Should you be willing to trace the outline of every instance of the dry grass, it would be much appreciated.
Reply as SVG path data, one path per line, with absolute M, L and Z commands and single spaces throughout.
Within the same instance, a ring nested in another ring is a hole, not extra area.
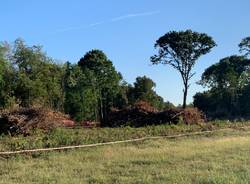
M 131 144 L 125 144 L 84 149 L 65 152 L 56 152 L 38 155 L 12 157 L 8 159 L 0 159 L 0 183 L 8 184 L 15 183 L 58 183 L 62 184 L 77 183 L 120 183 L 124 184 L 129 183 L 186 183 L 201 183 L 205 184 L 212 183 L 224 184 L 237 183 L 245 184 L 250 182 L 250 131 L 239 131 L 235 130 L 204 136 L 199 136 L 169 140 L 162 139 Z

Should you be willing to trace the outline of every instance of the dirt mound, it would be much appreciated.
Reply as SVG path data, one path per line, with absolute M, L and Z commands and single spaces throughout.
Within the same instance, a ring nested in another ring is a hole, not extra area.
M 62 113 L 53 111 L 49 109 L 41 108 L 22 108 L 7 112 L 2 112 L 0 115 L 0 134 L 3 133 L 19 134 L 17 133 L 25 134 L 29 134 L 35 129 L 41 129 L 47 131 L 57 127 L 70 126 L 74 126 L 74 121 L 70 120 L 68 116 Z
M 205 121 L 204 114 L 197 109 L 193 108 L 188 108 L 184 110 L 182 109 L 174 108 L 159 112 L 148 104 L 149 103 L 143 102 L 139 102 L 141 103 L 119 110 L 115 110 L 110 112 L 107 126 L 112 127 L 116 127 L 130 125 L 128 126 L 138 127 L 150 125 L 169 124 L 176 124 L 180 122 L 182 122 L 186 124 L 197 124 Z

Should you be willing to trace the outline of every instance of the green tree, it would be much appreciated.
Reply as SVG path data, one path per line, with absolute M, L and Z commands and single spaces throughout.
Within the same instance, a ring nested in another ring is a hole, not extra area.
M 5 65 L 6 65 L 4 57 L 5 49 L 1 44 L 0 46 L 0 84 L 4 83 L 3 82 L 3 76 Z
M 202 75 L 201 80 L 199 83 L 205 87 L 212 88 L 220 90 L 229 89 L 236 89 L 241 83 L 241 82 L 240 78 L 244 76 L 241 75 L 243 74 L 247 71 L 250 66 L 250 63 L 248 59 L 247 59 L 243 56 L 238 56 L 235 55 L 221 59 L 218 63 L 212 65 L 206 69 Z
M 217 91 L 209 90 L 201 93 L 196 93 L 193 98 L 194 98 L 193 105 L 194 103 L 194 107 L 196 107 L 201 110 L 206 114 L 209 119 L 222 118 L 222 119 L 227 118 L 227 119 L 231 118 L 232 114 L 232 112 L 235 114 L 239 112 L 233 111 L 232 110 L 231 100 L 232 98 L 229 93 L 226 92 L 222 93 Z
M 125 81 L 121 81 L 120 83 L 119 90 L 114 100 L 114 107 L 120 109 L 127 107 L 130 103 L 131 101 L 130 97 L 131 88 L 133 88 L 132 86 Z
M 250 119 L 250 105 L 249 101 L 250 97 L 250 83 L 247 84 L 249 85 L 244 86 L 244 89 L 243 87 L 242 92 L 239 99 L 240 103 L 241 115 L 246 118 L 249 119 Z
M 127 95 L 128 97 L 129 103 L 133 105 L 135 103 L 139 101 L 143 101 L 147 102 L 154 107 L 159 110 L 164 110 L 162 109 L 173 107 L 173 105 L 169 102 L 164 102 L 164 99 L 156 93 L 155 89 L 156 85 L 154 81 L 151 79 L 145 76 L 141 76 L 143 77 L 137 77 L 135 82 L 134 85 L 135 86 L 128 86 L 128 91 Z
M 155 48 L 158 48 L 158 54 L 151 57 L 151 62 L 154 64 L 160 64 L 158 63 L 166 64 L 171 66 L 179 72 L 182 78 L 183 83 L 184 87 L 183 92 L 183 108 L 186 108 L 186 102 L 190 79 L 194 76 L 195 73 L 192 70 L 195 64 L 199 57 L 209 52 L 216 44 L 211 37 L 204 33 L 194 32 L 190 30 L 181 31 L 180 32 L 172 31 L 167 33 L 156 41 Z
M 10 64 L 7 57 L 6 56 L 9 51 L 9 50 L 8 46 L 4 43 L 0 43 L 0 107 L 3 108 L 11 108 L 16 102 L 16 100 L 13 94 L 13 91 L 15 87 L 14 83 L 15 79 L 15 75 L 13 67 Z
M 199 83 L 210 90 L 202 93 L 195 94 L 194 98 L 194 102 L 195 106 L 206 112 L 210 117 L 221 117 L 232 118 L 240 115 L 242 111 L 242 100 L 247 92 L 244 88 L 249 84 L 249 75 L 250 61 L 246 57 L 242 56 L 238 56 L 234 55 L 234 56 L 227 57 L 222 59 L 218 62 L 207 68 L 202 75 L 202 79 Z
M 163 109 L 164 107 L 164 102 L 163 98 L 158 95 L 157 94 L 154 89 L 156 86 L 155 82 L 151 79 L 145 76 L 141 77 L 137 77 L 136 79 L 136 82 L 134 83 L 133 94 L 134 102 L 139 101 L 145 101 L 152 105 L 153 106 L 158 109 Z
M 72 118 L 73 118 L 77 121 L 89 120 L 93 120 L 97 121 L 97 105 L 98 107 L 97 95 L 98 95 L 92 80 L 95 80 L 95 76 L 94 76 L 93 72 L 85 70 L 85 72 L 84 73 L 78 65 L 71 65 L 70 63 L 66 63 L 66 70 L 64 80 L 65 78 L 64 84 L 65 82 L 65 97 L 64 108 L 66 113 L 70 114 Z
M 78 63 L 83 73 L 88 72 L 92 72 L 93 76 L 91 80 L 91 85 L 95 91 L 95 94 L 97 94 L 98 108 L 97 106 L 98 115 L 98 119 L 104 124 L 106 123 L 108 114 L 112 106 L 113 107 L 114 106 L 114 102 L 115 98 L 119 92 L 120 86 L 120 84 L 122 77 L 115 69 L 115 68 L 112 63 L 102 51 L 98 50 L 92 50 L 85 54 L 85 55 Z
M 245 37 L 247 38 L 242 39 L 241 43 L 239 44 L 240 50 L 241 53 L 245 53 L 246 56 L 249 56 L 250 54 L 250 37 Z
M 62 102 L 62 77 L 63 69 L 58 65 L 54 63 L 52 59 L 47 56 L 42 50 L 42 46 L 27 46 L 23 40 L 17 39 L 15 42 L 12 52 L 11 60 L 14 67 L 16 71 L 16 80 L 15 96 L 21 101 L 21 105 L 27 107 L 34 105 L 39 105 L 54 108 L 61 110 L 63 106 Z
M 40 69 L 42 69 L 40 73 L 39 71 L 39 76 L 36 76 L 42 81 L 44 88 L 45 86 L 46 93 L 44 97 L 43 97 L 45 105 L 49 107 L 59 111 L 63 111 L 64 97 L 64 88 L 63 83 L 64 69 L 62 65 L 57 64 L 52 61 L 54 60 L 50 60 Z

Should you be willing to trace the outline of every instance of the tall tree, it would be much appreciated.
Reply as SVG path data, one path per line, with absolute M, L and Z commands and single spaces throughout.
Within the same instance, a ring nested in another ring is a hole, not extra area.
M 21 106 L 26 106 L 38 105 L 45 106 L 58 109 L 57 110 L 62 109 L 62 103 L 60 103 L 62 100 L 62 88 L 61 84 L 62 78 L 61 78 L 63 70 L 60 66 L 54 63 L 52 59 L 47 56 L 42 50 L 42 47 L 37 45 L 31 46 L 27 46 L 23 40 L 17 39 L 15 42 L 13 51 L 11 59 L 13 64 L 16 71 L 16 82 L 15 95 L 21 102 Z
M 166 64 L 171 66 L 179 72 L 182 78 L 183 83 L 184 87 L 183 92 L 183 108 L 186 108 L 186 101 L 188 92 L 188 88 L 190 87 L 189 81 L 195 74 L 192 70 L 195 64 L 199 57 L 209 52 L 216 44 L 211 37 L 204 33 L 193 32 L 192 30 L 188 30 L 184 31 L 179 32 L 173 31 L 167 33 L 156 41 L 155 48 L 158 49 L 158 54 L 151 57 L 151 62 L 154 64 L 160 64 L 158 63 Z
M 219 118 L 221 117 L 228 118 L 232 118 L 240 115 L 243 109 L 243 104 L 249 94 L 249 87 L 248 87 L 250 79 L 250 60 L 243 56 L 235 55 L 221 59 L 218 63 L 216 63 L 207 68 L 202 75 L 202 79 L 199 83 L 210 90 L 202 93 L 197 93 L 194 97 L 194 105 L 199 108 L 205 112 L 211 117 L 215 117 Z
M 248 119 L 249 121 L 250 117 L 250 105 L 249 101 L 250 97 L 250 84 L 248 81 L 248 85 L 244 86 L 244 89 L 243 87 L 242 92 L 239 99 L 240 102 L 241 116 L 243 116 L 243 117 Z
M 204 87 L 208 87 L 211 89 L 215 89 L 220 90 L 236 88 L 240 85 L 242 81 L 241 82 L 240 78 L 243 77 L 242 74 L 246 75 L 245 71 L 246 72 L 247 72 L 250 66 L 250 61 L 243 56 L 232 55 L 234 56 L 227 57 L 220 60 L 219 62 L 212 65 L 206 69 L 202 75 L 201 80 L 199 83 L 203 85 Z
M 65 83 L 64 87 L 65 91 L 65 100 L 64 104 L 65 112 L 67 113 L 73 118 L 77 121 L 90 120 L 97 120 L 97 114 L 96 110 L 97 106 L 97 96 L 95 88 L 96 87 L 92 85 L 92 80 L 94 80 L 95 76 L 94 77 L 93 72 L 87 71 L 83 72 L 79 66 L 77 65 L 71 65 L 70 63 L 66 63 L 66 70 L 64 79 L 65 79 L 64 83 Z
M 159 110 L 163 110 L 164 109 L 169 107 L 167 106 L 171 103 L 167 102 L 165 103 L 162 97 L 157 94 L 154 88 L 156 87 L 156 86 L 155 82 L 151 79 L 145 76 L 141 77 L 137 77 L 135 83 L 134 82 L 134 87 L 130 88 L 130 101 L 131 99 L 133 104 L 134 103 L 139 101 L 143 101 L 147 102 L 154 107 Z
M 106 123 L 107 117 L 108 114 L 110 110 L 114 103 L 114 100 L 116 96 L 119 92 L 120 85 L 119 85 L 122 78 L 122 77 L 115 69 L 115 68 L 112 63 L 102 51 L 98 50 L 92 50 L 85 54 L 83 58 L 82 57 L 78 63 L 78 64 L 84 73 L 87 71 L 93 73 L 94 75 L 91 80 L 91 84 L 94 88 L 96 92 L 95 94 L 98 94 L 97 99 L 98 97 L 98 108 L 99 120 L 104 124 Z
M 0 83 L 4 82 L 3 81 L 3 76 L 4 68 L 6 63 L 5 62 L 4 56 L 5 50 L 5 49 L 0 43 Z
M 246 56 L 249 56 L 250 54 L 250 37 L 245 37 L 247 38 L 242 39 L 241 43 L 239 44 L 240 50 L 240 52 L 245 53 Z
M 15 87 L 14 83 L 15 79 L 15 75 L 14 70 L 9 61 L 8 60 L 7 54 L 9 51 L 9 47 L 4 43 L 0 43 L 0 108 L 10 108 L 14 105 L 16 104 L 16 99 L 13 93 Z

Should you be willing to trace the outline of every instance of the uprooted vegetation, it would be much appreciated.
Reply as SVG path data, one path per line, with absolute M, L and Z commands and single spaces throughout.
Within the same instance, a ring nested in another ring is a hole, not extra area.
M 185 108 L 187 109 L 171 108 L 163 111 L 159 111 L 151 106 L 146 102 L 140 101 L 134 105 L 120 110 L 115 109 L 110 113 L 109 118 L 106 126 L 113 127 L 125 126 L 128 125 L 134 127 L 138 127 L 150 125 L 169 124 L 177 124 L 181 122 L 187 124 L 197 124 L 205 122 L 205 117 L 203 113 L 196 108 Z
M 176 124 L 180 123 L 189 124 L 199 124 L 205 121 L 204 115 L 197 109 L 193 108 L 188 108 L 184 110 L 175 108 L 162 111 L 158 111 L 158 110 L 151 106 L 146 102 L 141 101 L 137 103 L 132 106 L 119 110 L 113 109 L 109 115 L 107 122 L 101 123 L 100 126 L 105 127 L 119 127 L 123 126 L 140 127 L 151 125 L 170 124 Z M 83 128 L 90 128 L 94 127 L 99 126 L 99 122 L 90 121 L 86 121 L 89 126 L 85 126 L 85 122 L 78 123 L 78 124 L 71 120 L 70 117 L 62 113 L 53 111 L 49 109 L 43 108 L 22 108 L 9 111 L 3 111 L 0 115 L 0 134 L 9 134 L 13 135 L 18 134 L 28 135 L 38 128 L 46 132 L 54 129 L 60 127 L 75 127 L 80 125 Z
M 47 131 L 60 127 L 69 126 L 73 126 L 74 122 L 70 120 L 70 118 L 66 115 L 62 113 L 53 111 L 49 109 L 43 108 L 19 108 L 21 109 L 17 109 L 9 111 L 3 111 L 0 115 L 0 134 L 4 133 L 17 134 L 22 134 L 27 135 L 31 133 L 33 131 L 37 129 L 41 129 L 42 130 Z

